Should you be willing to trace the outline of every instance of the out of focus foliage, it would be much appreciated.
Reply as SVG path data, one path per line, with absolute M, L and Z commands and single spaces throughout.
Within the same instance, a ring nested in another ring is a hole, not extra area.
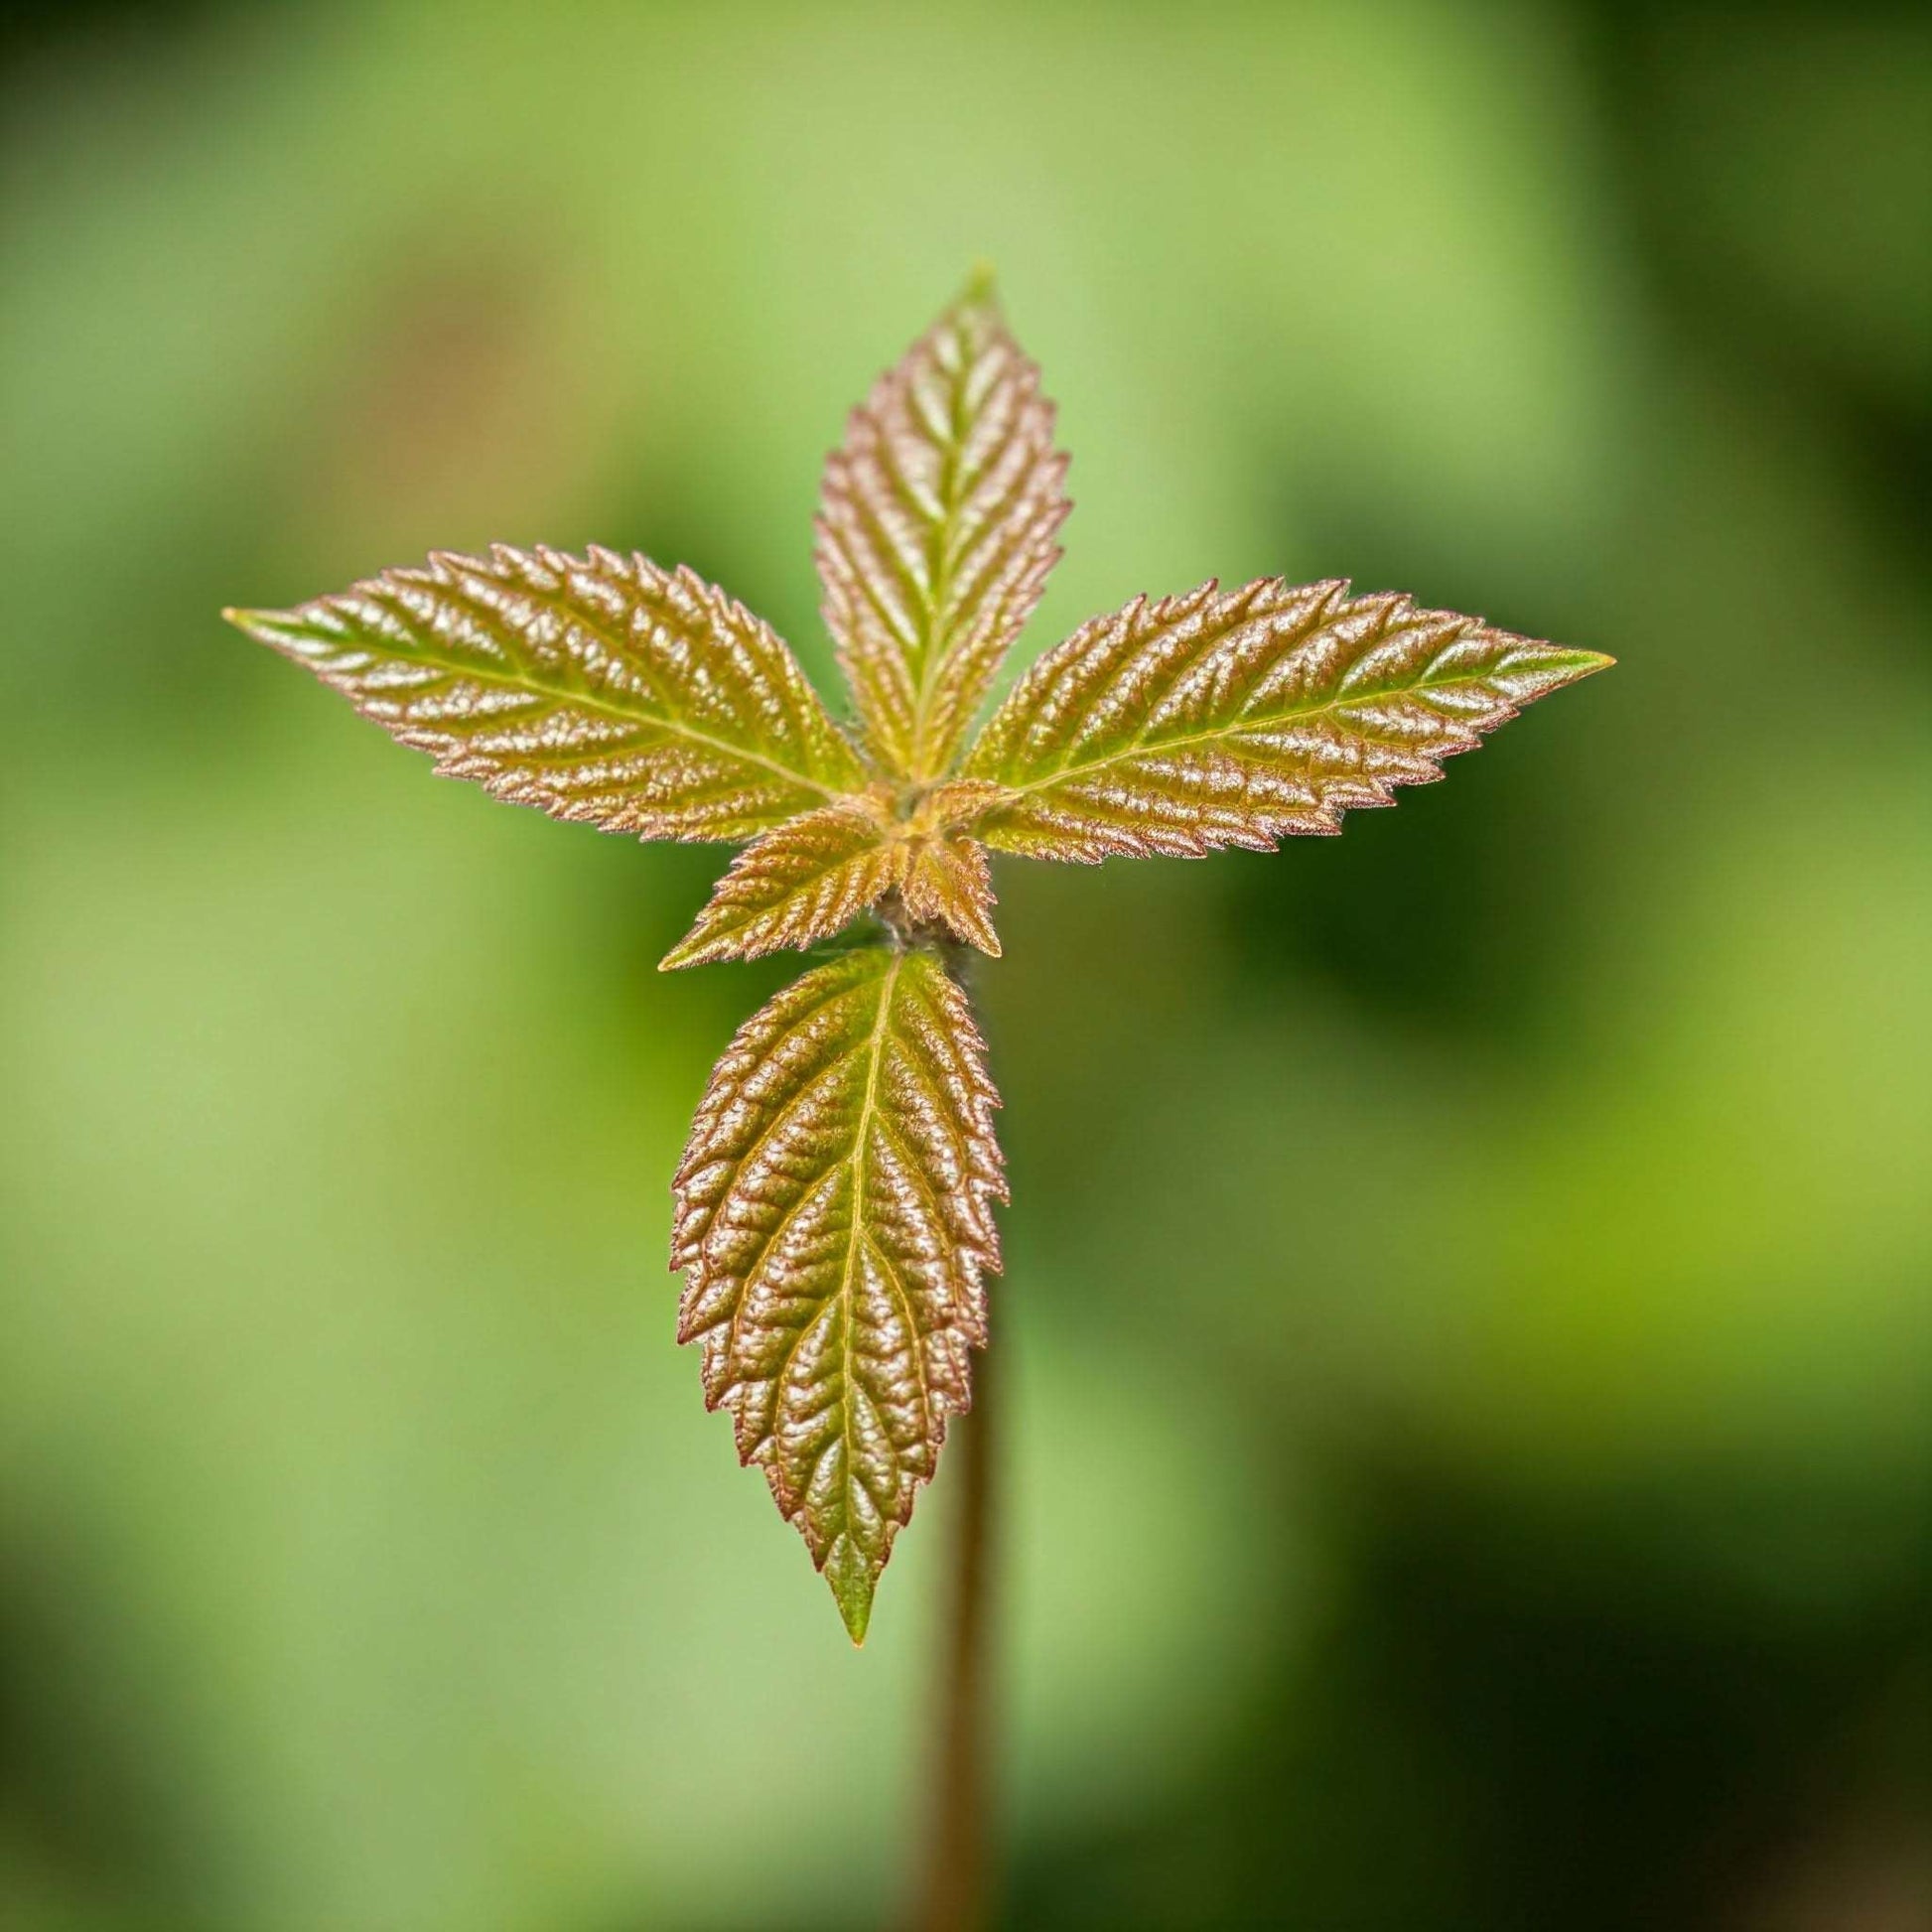
M 1001 872 L 1008 960 L 983 975 L 1017 1200 L 993 1311 L 1012 1374 L 1007 1613 L 1013 1926 L 1249 1926 L 1279 1910 L 1349 1928 L 1917 1927 L 1932 1889 L 1932 1298 L 1928 574 L 1918 516 L 1932 417 L 1932 38 L 1909 9 L 1431 5 L 982 7 L 125 7 L 8 14 L 0 97 L 0 441 L 4 470 L 0 941 L 0 1920 L 13 1927 L 850 1927 L 886 1910 L 918 1755 L 934 1534 L 906 1540 L 900 1610 L 861 1656 L 825 1643 L 819 1596 L 673 1349 L 666 1179 L 714 1048 L 786 968 L 654 973 L 724 856 L 571 833 L 447 785 L 218 624 L 221 603 L 281 604 L 441 543 L 608 540 L 691 564 L 772 618 L 824 669 L 804 529 L 836 410 L 982 255 L 1061 400 L 1076 535 L 1031 634 L 1043 642 L 1144 588 L 1332 572 L 1618 654 L 1618 673 L 1339 839 L 1174 867 Z M 749 1778 L 786 1830 L 739 1828 Z

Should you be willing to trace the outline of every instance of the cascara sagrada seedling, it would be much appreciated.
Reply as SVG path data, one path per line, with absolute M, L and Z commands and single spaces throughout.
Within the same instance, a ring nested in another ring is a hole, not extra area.
M 1386 804 L 1529 703 L 1611 662 L 1336 582 L 1203 587 L 1093 619 L 1038 659 L 974 738 L 972 723 L 1057 559 L 1067 459 L 1052 446 L 1053 412 L 982 280 L 876 386 L 826 467 L 815 559 L 857 725 L 835 723 L 772 628 L 697 576 L 593 546 L 585 555 L 494 545 L 485 559 L 443 553 L 286 612 L 228 611 L 231 622 L 309 668 L 396 738 L 500 797 L 642 837 L 744 845 L 667 968 L 811 945 L 874 913 L 862 940 L 799 978 L 741 1029 L 713 1073 L 674 1182 L 673 1268 L 685 1275 L 678 1337 L 701 1343 L 705 1404 L 732 1410 L 741 1460 L 759 1464 L 860 1642 L 894 1538 L 935 1467 L 949 1416 L 970 1407 L 972 1351 L 987 1344 L 986 1275 L 1001 1266 L 993 1202 L 1007 1198 L 984 1048 L 955 969 L 967 946 L 997 956 L 988 851 L 1078 862 L 1274 846 L 1283 835 L 1336 832 L 1345 809 Z

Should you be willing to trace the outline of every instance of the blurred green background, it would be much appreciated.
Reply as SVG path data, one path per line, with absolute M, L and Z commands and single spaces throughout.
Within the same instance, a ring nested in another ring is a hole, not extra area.
M 0 782 L 0 1921 L 10 1928 L 861 1928 L 893 1914 L 910 1867 L 948 1494 L 943 1473 L 894 1564 L 862 1655 L 673 1345 L 667 1179 L 711 1057 L 791 963 L 656 974 L 726 854 L 636 847 L 452 786 L 215 617 L 222 604 L 284 605 L 439 545 L 597 540 L 691 564 L 753 604 L 826 672 L 808 546 L 819 460 L 865 385 L 985 256 L 1059 404 L 1078 510 L 1027 653 L 1129 595 L 1264 574 L 1348 575 L 1621 658 L 1343 839 L 1190 864 L 1000 871 L 1007 958 L 981 977 L 1015 1191 L 995 1317 L 1010 1396 L 1001 1587 L 1007 1927 L 1913 1932 L 1932 1920 L 1931 737 L 1923 504 L 1932 410 L 1932 37 L 1923 8 L 1440 4 L 1066 7 L 99 6 L 0 14 L 0 694 L 10 726 Z

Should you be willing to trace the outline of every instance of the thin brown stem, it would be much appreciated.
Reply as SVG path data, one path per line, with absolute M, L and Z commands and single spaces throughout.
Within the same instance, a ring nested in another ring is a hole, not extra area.
M 990 1742 L 989 1569 L 995 1481 L 991 1350 L 977 1358 L 972 1411 L 957 1422 L 951 1590 L 938 1658 L 937 1715 L 924 1861 L 914 1924 L 918 1932 L 982 1932 L 990 1899 Z

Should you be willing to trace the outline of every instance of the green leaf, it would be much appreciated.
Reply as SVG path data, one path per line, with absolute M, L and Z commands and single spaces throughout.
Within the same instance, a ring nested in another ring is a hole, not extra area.
M 849 421 L 845 444 L 827 460 L 818 527 L 817 563 L 825 595 L 823 610 L 872 745 L 886 767 L 918 780 L 936 776 L 949 765 L 1010 645 L 1035 605 L 1059 551 L 1053 538 L 1069 507 L 1062 490 L 1067 460 L 1053 449 L 1053 408 L 1037 392 L 1037 371 L 1013 343 L 988 282 L 968 291 L 878 384 Z
M 910 1518 L 917 1486 L 933 1474 L 949 1416 L 970 1406 L 970 1350 L 987 1340 L 983 1274 L 1001 1265 L 992 1202 L 1006 1197 L 983 1047 L 963 994 L 931 953 L 877 945 L 856 950 L 794 982 L 741 1030 L 712 1076 L 676 1178 L 672 1267 L 686 1274 L 678 1336 L 701 1341 L 705 1404 L 732 1411 L 741 1460 L 763 1468 L 780 1512 L 800 1530 L 855 1642 L 863 1641 L 876 1586 L 897 1530 Z
M 784 644 L 760 620 L 697 576 L 593 546 L 586 557 L 494 545 L 486 559 L 437 552 L 423 568 L 398 569 L 286 612 L 227 611 L 230 622 L 309 668 L 401 742 L 434 755 L 439 774 L 475 779 L 496 796 L 644 838 L 741 841 L 865 784 L 865 773 Z
M 837 931 L 881 897 L 897 881 L 903 855 L 878 799 L 857 797 L 798 817 L 765 834 L 738 854 L 689 934 L 660 963 L 665 970 L 733 957 L 751 958 L 784 947 L 804 947 Z
M 1395 593 L 1350 598 L 1338 579 L 1296 588 L 1269 578 L 1223 594 L 1213 582 L 1184 595 L 1095 619 L 1037 662 L 996 713 L 963 763 L 964 776 L 1002 786 L 971 826 L 992 847 L 1030 856 L 1092 863 L 1108 856 L 1196 856 L 1223 846 L 1269 849 L 1283 835 L 1337 832 L 1343 810 L 1394 803 L 1393 788 L 1440 778 L 1440 760 L 1468 749 L 1530 702 L 1610 664 L 1610 657 L 1523 638 L 1454 614 L 1420 609 Z

